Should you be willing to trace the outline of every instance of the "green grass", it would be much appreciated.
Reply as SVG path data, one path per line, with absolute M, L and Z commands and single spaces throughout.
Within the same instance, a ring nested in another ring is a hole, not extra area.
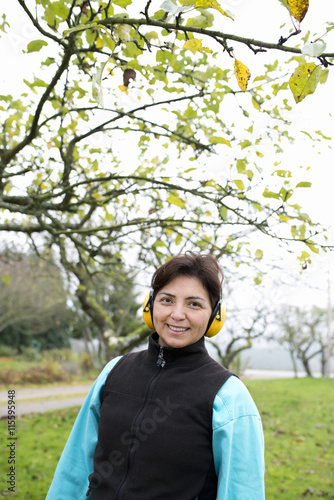
M 246 383 L 255 401 L 262 416 L 265 434 L 266 452 L 266 496 L 268 500 L 302 500 L 309 497 L 318 498 L 334 499 L 334 380 L 329 381 L 324 379 L 284 379 L 286 380 L 247 381 Z
M 0 427 L 1 443 L 5 443 L 0 452 L 0 497 L 4 496 L 18 500 L 44 500 L 53 476 L 54 471 L 79 409 L 78 407 L 54 412 L 48 412 L 44 414 L 33 414 L 20 417 L 17 421 L 17 427 L 16 431 L 17 441 L 15 452 L 15 470 L 16 492 L 8 494 L 8 487 L 6 475 L 9 471 L 8 457 L 9 453 L 6 449 L 8 438 L 7 420 L 0 420 Z
M 287 380 L 245 381 L 258 407 L 263 419 L 266 445 L 266 500 L 301 500 L 312 498 L 334 499 L 334 380 L 329 381 L 321 379 L 291 379 Z M 19 418 L 17 424 L 16 471 L 16 493 L 12 496 L 17 500 L 44 500 L 58 460 L 79 409 L 74 408 L 38 415 L 32 415 Z M 5 446 L 8 439 L 7 420 L 0 420 L 1 441 L 4 445 L 0 452 L 0 495 L 9 497 L 6 484 L 8 468 L 8 453 Z

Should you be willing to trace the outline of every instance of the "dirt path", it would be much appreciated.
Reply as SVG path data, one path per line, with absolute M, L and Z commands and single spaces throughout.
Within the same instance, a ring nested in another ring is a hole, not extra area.
M 16 415 L 23 415 L 31 413 L 38 413 L 76 406 L 81 406 L 93 383 L 84 385 L 72 385 L 51 387 L 47 387 L 20 389 L 15 390 Z M 258 379 L 293 378 L 294 373 L 290 371 L 268 370 L 246 370 L 243 377 L 245 380 L 254 378 Z M 0 418 L 6 418 L 8 414 L 7 397 L 7 391 L 0 391 Z M 303 374 L 298 375 L 303 377 Z
M 48 387 L 21 389 L 15 389 L 15 396 L 16 416 L 24 415 L 30 413 L 41 413 L 48 411 L 77 406 L 81 406 L 92 385 L 93 384 L 87 385 L 78 385 L 55 387 Z M 0 391 L 0 418 L 6 418 L 8 414 L 7 401 L 7 391 Z

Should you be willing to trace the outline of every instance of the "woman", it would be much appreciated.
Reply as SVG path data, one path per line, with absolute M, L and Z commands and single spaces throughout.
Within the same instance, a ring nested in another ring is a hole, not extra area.
M 155 331 L 150 335 L 148 349 L 117 358 L 108 363 L 93 386 L 78 416 L 58 465 L 46 500 L 82 500 L 88 497 L 92 500 L 232 500 L 264 500 L 264 480 L 263 435 L 261 421 L 256 407 L 243 382 L 208 356 L 204 343 L 204 335 L 213 336 L 219 331 L 223 322 L 221 297 L 223 276 L 217 261 L 211 256 L 188 252 L 170 260 L 154 272 L 152 280 L 152 290 L 144 304 L 143 316 L 145 321 Z

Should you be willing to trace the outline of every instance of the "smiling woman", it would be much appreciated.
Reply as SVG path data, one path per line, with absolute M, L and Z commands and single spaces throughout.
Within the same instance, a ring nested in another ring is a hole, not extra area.
M 46 500 L 83 500 L 88 497 L 93 500 L 242 500 L 264 500 L 264 446 L 261 420 L 256 407 L 246 388 L 239 379 L 211 358 L 206 350 L 204 336 L 216 335 L 223 325 L 222 288 L 223 273 L 213 256 L 188 252 L 173 258 L 155 271 L 152 280 L 152 289 L 144 303 L 143 316 L 149 327 L 155 330 L 150 336 L 147 349 L 112 360 L 101 373 L 91 390 L 79 414 L 58 465 Z
M 198 278 L 180 275 L 164 287 L 158 292 L 154 301 L 154 305 L 153 320 L 155 328 L 159 336 L 159 344 L 165 346 L 177 348 L 186 346 L 195 343 L 205 334 L 212 310 L 208 293 Z

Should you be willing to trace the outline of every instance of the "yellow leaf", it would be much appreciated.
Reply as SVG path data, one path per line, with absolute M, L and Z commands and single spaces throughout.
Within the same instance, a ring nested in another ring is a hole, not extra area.
M 128 96 L 128 87 L 123 85 L 119 85 L 118 88 L 122 91 L 126 93 Z
M 227 17 L 228 17 L 233 20 L 233 19 L 232 15 L 228 12 L 223 10 L 220 6 L 217 0 L 196 0 L 195 4 L 195 8 L 212 8 L 217 10 L 222 14 Z
M 102 48 L 104 44 L 102 39 L 99 35 L 96 40 L 96 48 L 98 48 L 98 49 Z
M 183 49 L 191 50 L 194 54 L 197 52 L 202 52 L 213 53 L 211 52 L 213 51 L 208 48 L 202 46 L 202 40 L 198 39 L 191 39 L 193 40 L 189 40 L 183 45 Z
M 309 4 L 309 0 L 287 0 L 288 6 L 289 6 L 290 14 L 299 22 L 301 22 L 304 18 L 308 10 Z
M 246 92 L 249 79 L 251 75 L 249 70 L 248 67 L 236 59 L 235 58 L 234 65 L 234 70 L 240 89 Z

